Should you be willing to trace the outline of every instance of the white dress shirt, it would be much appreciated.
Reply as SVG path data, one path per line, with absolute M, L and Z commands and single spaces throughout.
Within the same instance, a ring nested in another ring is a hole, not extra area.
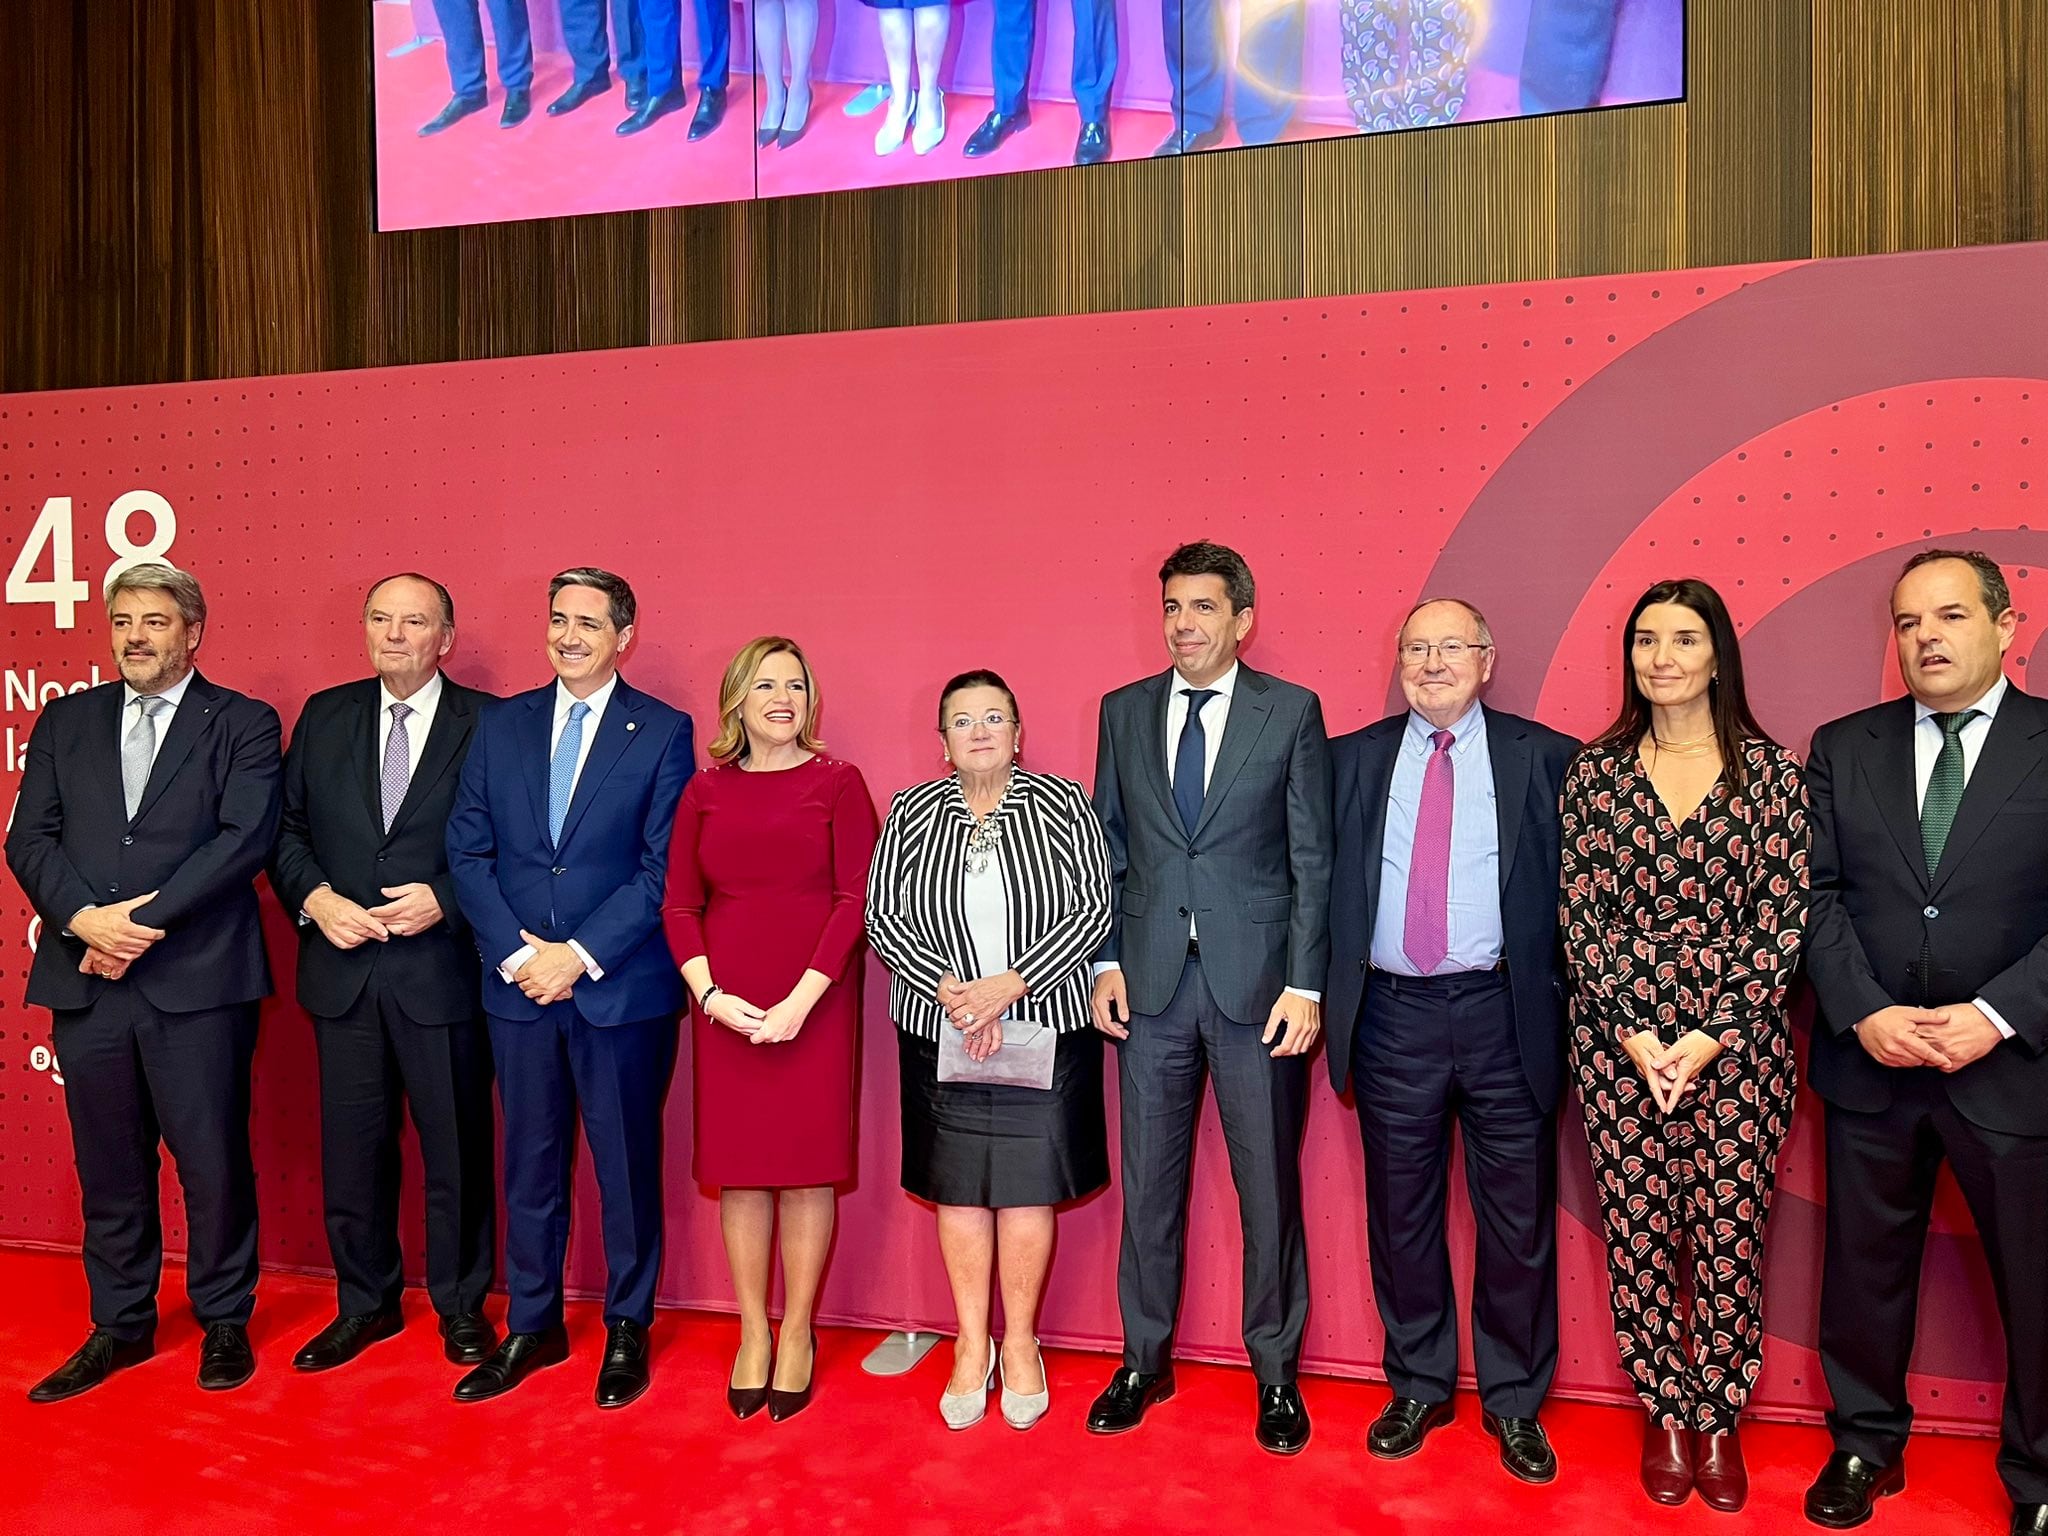
M 1204 737 L 1203 787 L 1206 795 L 1221 748 L 1241 665 L 1235 661 L 1225 673 L 1205 687 L 1216 696 L 1205 701 L 1200 716 Z M 1172 786 L 1179 743 L 1187 721 L 1190 684 L 1175 671 L 1170 677 L 1164 740 L 1167 781 Z M 1289 986 L 1283 990 L 1319 1003 L 1322 992 Z M 1094 975 L 1121 968 L 1116 962 L 1099 962 L 1093 967 Z M 1194 918 L 1190 916 L 1189 935 L 1191 942 L 1198 937 Z
M 167 706 L 155 713 L 151 767 L 159 754 L 178 709 L 189 689 L 194 673 L 189 670 L 173 687 L 153 696 Z M 127 735 L 139 713 L 134 707 L 137 700 L 147 697 L 123 682 L 123 707 L 117 727 L 116 742 L 117 763 Z
M 606 707 L 615 693 L 619 676 L 615 674 L 589 696 L 579 700 L 559 679 L 555 693 L 554 718 L 549 740 L 549 760 L 551 764 L 575 703 L 589 705 L 589 712 L 584 718 L 575 768 L 571 778 L 569 794 L 572 803 L 577 783 L 587 761 Z M 536 952 L 532 945 L 523 945 L 498 966 L 499 975 L 508 983 L 513 982 L 516 973 Z M 602 980 L 604 973 L 602 968 L 576 939 L 566 941 L 582 962 L 590 980 Z
M 409 699 L 397 699 L 380 680 L 379 687 L 380 702 L 376 761 L 381 771 L 393 723 L 391 711 L 394 704 L 405 703 L 412 712 L 406 719 L 409 758 L 407 774 L 408 782 L 417 771 L 443 692 L 443 675 L 438 670 Z
M 1990 690 L 1968 708 L 1978 711 L 1978 717 L 1965 724 L 1958 733 L 1962 753 L 1965 786 L 1973 774 L 1994 718 L 2009 686 L 2003 674 Z M 1915 701 L 1914 746 L 1916 778 L 1916 807 L 1924 805 L 1924 799 L 1944 738 L 1933 707 Z M 1972 1001 L 2005 1039 L 2013 1039 L 2016 1033 L 1995 1009 L 1980 996 Z

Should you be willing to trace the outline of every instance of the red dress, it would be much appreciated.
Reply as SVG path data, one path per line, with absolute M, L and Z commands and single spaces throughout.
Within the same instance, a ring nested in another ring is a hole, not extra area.
M 764 1010 L 787 996 L 809 968 L 834 978 L 794 1041 L 758 1046 L 692 1007 L 694 1058 L 694 1174 L 699 1183 L 724 1187 L 795 1187 L 847 1182 L 855 1169 L 854 1103 L 865 889 L 877 831 L 875 811 L 861 775 L 852 765 L 820 755 L 792 769 L 755 773 L 727 764 L 694 774 L 679 804 L 671 851 L 664 924 L 677 964 L 705 955 L 717 986 Z

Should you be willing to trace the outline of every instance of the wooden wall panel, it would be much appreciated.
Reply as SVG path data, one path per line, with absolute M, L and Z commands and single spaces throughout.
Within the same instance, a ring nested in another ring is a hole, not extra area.
M 148 382 L 1031 315 L 1099 311 L 2048 238 L 2048 0 L 1690 0 L 1687 103 L 864 193 L 384 236 L 372 234 L 371 71 L 366 0 L 8 0 L 10 46 L 0 54 L 0 390 Z

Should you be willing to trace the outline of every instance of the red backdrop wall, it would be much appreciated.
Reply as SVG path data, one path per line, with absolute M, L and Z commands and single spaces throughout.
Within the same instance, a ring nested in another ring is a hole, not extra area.
M 356 612 L 371 579 L 409 565 L 443 576 L 462 622 L 451 672 L 499 692 L 543 682 L 544 578 L 567 563 L 602 563 L 635 580 L 644 612 L 632 678 L 708 720 L 724 661 L 756 632 L 796 634 L 820 667 L 830 745 L 862 766 L 878 799 L 939 769 L 932 690 L 970 664 L 1000 668 L 1020 692 L 1032 765 L 1089 778 L 1096 700 L 1105 689 L 1163 666 L 1153 570 L 1173 542 L 1206 534 L 1243 548 L 1261 581 L 1253 663 L 1320 689 L 1333 731 L 1369 723 L 1390 703 L 1390 645 L 1401 613 L 1422 592 L 1459 592 L 1487 609 L 1502 647 L 1494 701 L 1589 735 L 1611 708 L 1615 625 L 1650 579 L 1696 573 L 1722 586 L 1745 630 L 1764 722 L 1796 745 L 1822 720 L 1895 691 L 1882 599 L 1899 558 L 1930 540 L 1981 545 L 2013 568 L 2024 681 L 2048 539 L 2048 246 L 823 337 L 149 389 L 0 397 L 0 481 L 11 581 L 1 719 L 11 776 L 44 691 L 108 671 L 95 603 L 81 600 L 73 628 L 29 581 L 50 581 L 61 527 L 93 595 L 111 559 L 107 508 L 137 488 L 164 497 L 177 521 L 170 557 L 203 576 L 214 609 L 201 662 L 212 676 L 277 703 L 289 724 L 305 694 L 363 671 Z M 929 1213 L 896 1188 L 897 1121 L 883 975 L 870 967 L 859 1182 L 848 1194 L 822 1309 L 830 1319 L 945 1327 L 950 1311 Z M 32 913 L 9 883 L 0 888 L 0 1241 L 75 1246 L 81 1225 L 48 1017 L 21 1006 Z M 289 990 L 293 941 L 273 902 L 269 915 L 280 997 L 265 1008 L 254 1120 L 268 1262 L 322 1267 L 314 1050 Z M 1304 1149 L 1312 1266 L 1311 1370 L 1376 1374 L 1380 1339 L 1366 1277 L 1360 1148 L 1350 1107 L 1319 1086 Z M 1915 1391 L 1928 1423 L 1977 1428 L 1996 1418 L 2002 1347 L 1979 1244 L 1947 1184 L 1928 1262 Z M 1810 1415 L 1824 1398 L 1812 1348 L 1823 1202 L 1818 1103 L 1802 1102 L 1771 1235 L 1765 1411 Z M 1621 1399 L 1582 1132 L 1562 1124 L 1563 1392 Z M 1235 1206 L 1212 1115 L 1200 1149 L 1181 1349 L 1198 1357 L 1238 1359 Z M 1049 1340 L 1114 1347 L 1115 1188 L 1066 1214 L 1042 1329 Z M 725 1305 L 714 1200 L 688 1180 L 689 1092 L 671 1094 L 667 1302 Z M 595 1223 L 580 1221 L 571 1250 L 576 1285 L 602 1283 Z M 152 515 L 136 513 L 120 537 L 147 545 Z M 1457 1196 L 1461 1275 L 1469 1268 L 1469 1221 Z M 171 1243 L 183 1237 L 169 1175 Z

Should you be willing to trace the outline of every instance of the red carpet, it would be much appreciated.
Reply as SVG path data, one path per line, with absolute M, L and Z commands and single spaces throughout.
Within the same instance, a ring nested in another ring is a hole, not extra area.
M 1758 1423 L 1744 1434 L 1754 1490 L 1741 1515 L 1653 1506 L 1634 1484 L 1638 1419 L 1627 1411 L 1556 1402 L 1545 1414 L 1563 1469 L 1550 1488 L 1525 1488 L 1499 1469 L 1473 1400 L 1460 1398 L 1457 1421 L 1406 1463 L 1372 1461 L 1361 1445 L 1386 1388 L 1319 1378 L 1304 1382 L 1316 1434 L 1304 1455 L 1287 1461 L 1260 1453 L 1251 1436 L 1251 1380 L 1242 1369 L 1183 1366 L 1179 1393 L 1134 1434 L 1107 1441 L 1083 1432 L 1084 1408 L 1113 1365 L 1102 1355 L 1049 1354 L 1052 1413 L 1025 1437 L 995 1415 L 964 1434 L 947 1432 L 936 1415 L 948 1345 L 902 1380 L 871 1379 L 858 1366 L 876 1334 L 836 1329 L 821 1335 L 818 1399 L 796 1420 L 733 1422 L 722 1398 L 737 1327 L 724 1316 L 665 1313 L 657 1320 L 655 1385 L 638 1404 L 607 1414 L 591 1405 L 601 1322 L 588 1303 L 570 1309 L 573 1358 L 495 1402 L 459 1408 L 422 1293 L 408 1291 L 409 1330 L 335 1373 L 306 1377 L 289 1369 L 289 1355 L 331 1314 L 332 1288 L 321 1280 L 266 1273 L 252 1330 L 260 1370 L 245 1389 L 217 1396 L 196 1390 L 197 1328 L 183 1309 L 182 1270 L 169 1273 L 158 1356 L 71 1403 L 30 1406 L 24 1391 L 84 1336 L 84 1282 L 75 1257 L 0 1251 L 0 1289 L 9 1299 L 0 1340 L 0 1438 L 15 1466 L 5 1477 L 4 1530 L 24 1533 L 423 1533 L 887 1532 L 894 1536 L 1013 1532 L 1450 1532 L 1805 1531 L 1799 1496 L 1828 1448 L 1820 1430 Z M 1988 1441 L 1920 1436 L 1908 1456 L 1908 1492 L 1882 1505 L 1872 1536 L 2003 1532 L 2008 1515 Z
M 686 68 L 689 106 L 637 136 L 620 140 L 613 130 L 625 114 L 622 86 L 564 118 L 548 118 L 544 107 L 571 83 L 570 61 L 561 55 L 536 54 L 532 117 L 509 131 L 497 126 L 502 97 L 491 58 L 490 106 L 431 139 L 420 139 L 416 130 L 438 112 L 451 95 L 445 57 L 438 42 L 390 57 L 412 34 L 410 14 L 404 7 L 375 7 L 378 226 L 390 230 L 664 207 L 926 181 L 1070 166 L 1080 122 L 1070 102 L 1037 102 L 1030 127 L 988 159 L 966 160 L 960 149 L 991 106 L 988 96 L 947 95 L 947 137 L 924 157 L 905 146 L 885 159 L 873 147 L 881 113 L 851 120 L 840 110 L 861 86 L 820 81 L 806 136 L 788 151 L 768 147 L 755 165 L 753 77 L 736 72 L 731 77 L 728 115 L 718 130 L 693 145 L 686 134 L 697 97 L 695 78 Z M 1110 119 L 1115 160 L 1148 157 L 1170 130 L 1166 112 L 1115 110 Z M 1335 124 L 1296 122 L 1287 139 L 1333 136 L 1349 131 Z

